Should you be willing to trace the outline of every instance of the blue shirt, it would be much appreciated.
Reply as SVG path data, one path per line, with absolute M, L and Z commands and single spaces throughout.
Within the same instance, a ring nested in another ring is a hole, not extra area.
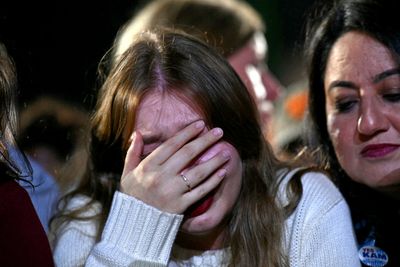
M 59 187 L 54 178 L 49 174 L 35 161 L 31 158 L 28 157 L 30 163 L 32 167 L 32 181 L 33 187 L 23 182 L 20 184 L 25 188 L 29 195 L 45 231 L 48 232 L 49 221 L 54 214 L 56 207 L 58 201 L 60 196 L 60 192 Z

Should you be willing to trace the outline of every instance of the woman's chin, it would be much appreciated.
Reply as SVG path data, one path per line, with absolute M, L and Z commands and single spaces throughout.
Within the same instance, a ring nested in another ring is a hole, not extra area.
M 204 234 L 214 230 L 220 224 L 220 220 L 219 215 L 214 213 L 214 209 L 209 207 L 205 210 L 200 210 L 204 208 L 199 208 L 190 215 L 192 216 L 185 216 L 183 222 L 181 226 L 181 232 L 189 234 Z M 199 212 L 196 216 L 195 212 Z M 201 205 L 205 206 L 206 204 Z

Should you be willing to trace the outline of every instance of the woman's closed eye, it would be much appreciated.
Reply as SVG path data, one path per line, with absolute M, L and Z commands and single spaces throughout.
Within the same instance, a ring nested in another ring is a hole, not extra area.
M 389 102 L 392 102 L 397 103 L 395 102 L 400 102 L 400 90 L 396 90 L 399 92 L 393 93 L 387 93 L 383 94 L 384 101 L 385 100 Z
M 339 100 L 335 102 L 335 109 L 340 113 L 345 113 L 350 111 L 358 102 L 358 100 L 354 99 L 342 99 L 344 100 Z

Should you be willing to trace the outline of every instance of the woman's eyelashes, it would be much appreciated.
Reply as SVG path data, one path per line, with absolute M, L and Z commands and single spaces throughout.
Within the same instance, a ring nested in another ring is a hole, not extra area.
M 335 110 L 340 113 L 345 113 L 351 111 L 354 106 L 358 103 L 358 100 L 354 98 L 345 98 L 343 99 L 339 99 L 335 101 Z
M 355 105 L 357 105 L 360 100 L 357 98 L 343 98 L 335 100 L 335 110 L 339 113 L 345 113 L 351 111 Z M 386 102 L 393 103 L 400 103 L 400 90 L 390 90 L 390 92 L 388 92 L 382 93 L 380 97 Z
M 382 95 L 383 99 L 389 102 L 391 102 L 395 103 L 400 102 L 400 90 L 397 90 L 397 92 L 390 93 L 386 93 Z

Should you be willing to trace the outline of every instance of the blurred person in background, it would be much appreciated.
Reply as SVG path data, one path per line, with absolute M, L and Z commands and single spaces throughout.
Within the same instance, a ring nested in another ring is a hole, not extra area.
M 80 107 L 57 98 L 46 96 L 42 96 L 29 103 L 22 109 L 20 117 L 20 129 L 18 139 L 20 146 L 32 160 L 38 163 L 45 169 L 47 173 L 54 177 L 62 192 L 66 192 L 73 187 L 79 174 L 80 167 L 85 164 L 85 158 L 84 154 L 85 148 L 84 141 L 86 137 L 86 129 L 89 119 L 89 115 Z
M 281 158 L 290 160 L 297 157 L 299 153 L 301 153 L 304 148 L 304 142 L 303 137 L 305 129 L 305 123 L 304 121 L 306 117 L 308 109 L 308 90 L 307 83 L 302 80 L 288 86 L 276 104 L 276 111 L 272 119 L 271 128 L 271 143 L 276 154 Z
M 135 35 L 145 30 L 163 26 L 182 30 L 203 40 L 218 50 L 228 60 L 245 84 L 257 105 L 264 131 L 265 136 L 269 135 L 269 124 L 274 111 L 274 104 L 278 99 L 283 87 L 269 69 L 266 63 L 268 56 L 268 46 L 265 36 L 266 27 L 261 15 L 250 5 L 244 1 L 238 0 L 154 0 L 137 12 L 120 30 L 115 40 L 113 55 L 114 60 L 119 57 L 131 44 Z
M 50 220 L 55 212 L 58 200 L 63 193 L 74 184 L 81 165 L 71 164 L 71 162 L 76 161 L 77 151 L 83 146 L 84 132 L 87 123 L 88 117 L 82 110 L 75 106 L 53 97 L 42 96 L 27 104 L 20 112 L 20 123 L 19 132 L 17 136 L 20 148 L 25 152 L 31 164 L 33 178 L 32 183 L 34 187 L 23 185 L 30 195 L 32 202 L 46 232 L 47 232 Z M 79 164 L 85 163 L 80 160 Z

